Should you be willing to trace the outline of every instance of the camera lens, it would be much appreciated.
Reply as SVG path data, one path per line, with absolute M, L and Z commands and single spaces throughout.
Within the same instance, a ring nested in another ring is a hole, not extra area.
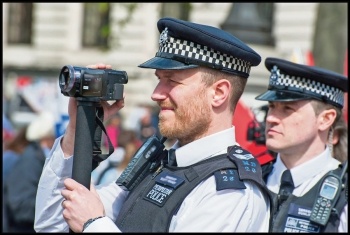
M 64 91 L 68 86 L 70 79 L 69 75 L 69 71 L 67 67 L 64 67 L 64 68 L 61 73 L 60 76 L 60 84 L 61 88 L 63 88 Z
M 75 93 L 74 87 L 75 79 L 74 70 L 73 66 L 69 65 L 65 65 L 61 70 L 59 77 L 59 85 L 62 92 L 67 93 L 71 95 L 74 95 Z

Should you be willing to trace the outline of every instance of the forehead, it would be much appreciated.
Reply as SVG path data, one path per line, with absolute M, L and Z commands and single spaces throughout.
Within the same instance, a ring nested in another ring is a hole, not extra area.
M 169 70 L 164 70 L 156 69 L 155 71 L 155 75 L 158 77 L 168 77 L 180 79 L 186 79 L 186 78 L 194 76 L 197 72 L 199 72 L 198 68 L 192 68 L 190 69 Z
M 267 102 L 271 105 L 288 106 L 294 106 L 301 107 L 308 104 L 311 104 L 311 99 L 306 99 L 308 100 L 302 100 L 286 101 L 269 101 Z

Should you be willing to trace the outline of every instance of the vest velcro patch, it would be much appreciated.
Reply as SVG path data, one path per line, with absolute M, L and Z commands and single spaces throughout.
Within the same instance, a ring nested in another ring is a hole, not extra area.
M 308 220 L 305 220 L 303 219 L 290 216 L 288 216 L 286 222 L 284 230 L 284 232 L 288 232 L 307 233 L 319 233 L 320 229 L 320 226 L 312 223 Z
M 159 206 L 162 207 L 171 195 L 179 186 L 185 182 L 185 180 L 177 176 L 173 175 L 170 174 L 166 172 L 163 172 L 157 176 L 155 180 L 156 182 L 152 188 L 147 192 L 144 198 L 145 199 Z
M 170 187 L 175 189 L 179 187 L 185 180 L 175 175 L 173 175 L 163 171 L 156 177 L 155 181 L 159 183 Z
M 309 220 L 311 213 L 311 208 L 303 207 L 298 205 L 294 203 L 291 203 L 288 210 L 288 214 L 284 230 L 284 232 L 313 233 L 319 233 L 320 229 L 320 226 L 316 224 L 310 222 Z
M 220 170 L 215 172 L 214 174 L 216 181 L 216 190 L 219 191 L 225 189 L 245 189 L 246 187 L 244 183 L 239 179 L 237 169 L 226 169 L 224 170 Z
M 170 196 L 175 190 L 169 187 L 162 185 L 156 183 L 145 196 L 144 198 L 149 201 L 159 206 L 163 206 L 164 204 Z
M 292 203 L 291 203 L 288 210 L 288 214 L 293 216 L 302 218 L 309 219 L 311 214 L 312 209 L 307 207 L 296 205 L 298 204 Z

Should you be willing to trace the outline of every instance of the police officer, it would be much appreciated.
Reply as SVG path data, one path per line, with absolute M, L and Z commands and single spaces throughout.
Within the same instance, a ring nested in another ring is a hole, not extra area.
M 51 232 L 68 231 L 69 226 L 74 232 L 111 232 L 115 231 L 130 232 L 267 232 L 269 226 L 270 200 L 263 186 L 261 167 L 252 155 L 236 143 L 234 128 L 231 123 L 233 113 L 246 84 L 252 66 L 257 66 L 261 60 L 260 55 L 231 34 L 214 27 L 171 18 L 161 18 L 157 25 L 160 33 L 159 50 L 153 58 L 138 66 L 142 68 L 154 69 L 158 81 L 151 98 L 160 106 L 159 121 L 159 128 L 162 135 L 168 138 L 178 140 L 169 152 L 176 153 L 165 157 L 157 169 L 144 177 L 142 181 L 130 191 L 122 189 L 115 183 L 102 187 L 92 187 L 90 191 L 77 182 L 71 179 L 74 140 L 76 104 L 74 98 L 69 99 L 70 120 L 65 135 L 57 139 L 56 143 L 43 171 L 37 194 L 35 228 L 36 232 Z M 123 106 L 123 101 L 119 101 L 108 107 L 107 103 L 102 103 L 105 109 L 105 118 Z M 103 69 L 111 67 L 99 64 L 90 67 Z
M 266 119 L 266 144 L 268 149 L 278 153 L 275 163 L 266 165 L 266 172 L 265 179 L 268 188 L 274 195 L 273 225 L 270 229 L 274 232 L 347 232 L 348 228 L 347 205 L 347 196 L 344 187 L 347 183 L 347 166 L 333 158 L 329 145 L 333 142 L 328 137 L 333 124 L 342 117 L 342 110 L 344 103 L 344 92 L 348 92 L 348 79 L 340 74 L 321 68 L 299 64 L 276 58 L 267 58 L 264 65 L 271 73 L 267 91 L 256 97 L 257 100 L 268 101 L 269 108 Z

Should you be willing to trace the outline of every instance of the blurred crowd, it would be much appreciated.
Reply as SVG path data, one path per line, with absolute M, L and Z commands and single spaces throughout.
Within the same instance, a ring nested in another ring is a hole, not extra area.
M 27 125 L 16 128 L 7 117 L 3 114 L 3 232 L 35 232 L 33 228 L 35 209 L 35 202 L 37 187 L 45 160 L 49 153 L 57 136 L 55 132 L 55 123 L 53 114 L 49 112 L 43 112 L 38 114 L 36 118 Z M 147 138 L 153 135 L 160 136 L 158 128 L 158 111 L 148 106 L 139 106 L 134 109 L 128 117 L 124 118 L 118 113 L 104 123 L 105 128 L 109 138 L 115 151 L 105 160 L 101 162 L 97 168 L 92 171 L 91 180 L 95 185 L 106 184 L 116 181 L 131 159 L 142 144 Z M 342 117 L 333 127 L 332 136 L 330 136 L 330 145 L 336 158 L 343 162 L 347 159 L 347 124 Z M 101 150 L 107 154 L 109 147 L 108 139 L 106 135 L 102 135 Z M 168 140 L 165 142 L 166 148 L 170 148 L 174 144 L 174 140 Z
M 3 207 L 3 232 L 35 232 L 33 227 L 35 212 L 35 201 L 37 188 L 46 157 L 48 157 L 55 139 L 55 127 L 54 116 L 49 112 L 42 112 L 32 121 L 27 125 L 20 128 L 18 130 L 14 129 L 12 125 L 7 118 L 3 116 Z
M 43 112 L 37 114 L 36 118 L 26 125 L 16 127 L 3 113 L 3 228 L 2 232 L 35 232 L 33 228 L 35 211 L 35 202 L 37 187 L 45 160 L 49 153 L 57 136 L 55 132 L 55 122 L 54 115 L 49 112 Z M 158 112 L 151 107 L 140 105 L 134 109 L 129 116 L 124 119 L 120 114 L 117 114 L 104 123 L 105 128 L 109 138 L 113 146 L 114 151 L 106 160 L 102 161 L 96 169 L 94 169 L 91 175 L 91 181 L 95 184 L 106 184 L 115 181 L 127 165 L 134 154 L 146 139 L 153 135 L 159 136 L 158 125 Z M 107 136 L 102 134 L 101 151 L 107 153 L 109 148 Z M 170 140 L 166 143 L 172 144 Z

